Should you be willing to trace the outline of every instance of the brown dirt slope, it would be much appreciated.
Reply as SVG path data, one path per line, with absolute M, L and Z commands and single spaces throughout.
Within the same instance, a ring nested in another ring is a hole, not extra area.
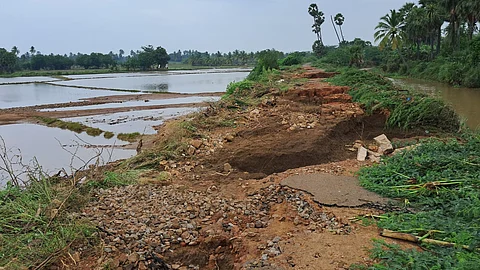
M 155 161 L 149 170 L 143 171 L 140 180 L 144 184 L 96 191 L 94 200 L 84 209 L 82 216 L 98 226 L 103 244 L 96 250 L 76 251 L 81 259 L 74 264 L 75 269 L 92 269 L 92 261 L 98 267 L 108 266 L 113 269 L 346 269 L 351 263 L 371 264 L 367 250 L 372 247 L 370 239 L 380 237 L 374 225 L 366 227 L 356 223 L 350 218 L 362 215 L 380 214 L 383 206 L 352 208 L 325 207 L 315 202 L 313 197 L 306 192 L 279 185 L 282 180 L 292 175 L 319 173 L 338 175 L 350 175 L 370 162 L 359 162 L 354 159 L 355 153 L 347 149 L 357 140 L 367 141 L 384 132 L 391 138 L 404 138 L 404 133 L 384 130 L 385 115 L 366 116 L 358 104 L 352 103 L 344 88 L 330 86 L 317 78 L 332 76 L 310 68 L 304 76 L 304 71 L 283 75 L 286 80 L 301 77 L 313 78 L 296 86 L 285 93 L 273 90 L 258 106 L 234 110 L 217 105 L 201 113 L 175 122 L 196 124 L 196 138 L 183 140 L 189 145 L 181 157 L 168 160 Z M 162 140 L 173 135 L 167 124 L 161 127 L 157 136 L 144 139 L 145 157 L 154 156 L 147 148 L 161 147 Z

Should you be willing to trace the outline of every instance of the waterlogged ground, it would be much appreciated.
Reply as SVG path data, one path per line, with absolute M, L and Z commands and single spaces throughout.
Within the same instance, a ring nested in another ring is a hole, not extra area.
M 99 164 L 104 164 L 108 162 L 131 157 L 135 154 L 134 150 L 121 149 L 126 143 L 115 138 L 106 139 L 102 136 L 93 137 L 84 133 L 78 134 L 71 131 L 31 124 L 16 124 L 0 126 L 0 133 L 7 147 L 7 155 L 15 162 L 19 161 L 18 157 L 22 157 L 22 162 L 26 165 L 32 164 L 34 156 L 44 171 L 50 174 L 56 173 L 60 170 L 65 169 L 69 174 L 74 170 L 79 168 L 87 164 L 95 164 L 98 158 L 90 159 L 98 156 Z M 4 171 L 0 171 L 0 186 L 3 186 L 8 178 Z M 17 174 L 22 169 L 20 165 L 13 166 Z M 5 165 L 0 163 L 1 166 Z
M 160 92 L 190 93 L 221 92 L 225 91 L 226 87 L 230 82 L 243 80 L 246 76 L 246 72 L 237 72 L 215 73 L 208 72 L 188 73 L 173 72 L 169 73 L 163 73 L 156 75 L 149 75 L 126 76 L 128 75 L 113 77 L 105 77 L 97 76 L 100 78 L 79 79 L 51 83 L 55 85 L 105 89 L 130 90 Z
M 169 109 L 148 110 L 125 112 L 116 113 L 104 115 L 99 115 L 82 117 L 66 118 L 61 120 L 81 123 L 91 127 L 98 128 L 118 134 L 127 132 L 132 133 L 137 132 L 141 134 L 155 134 L 156 132 L 155 126 L 159 126 L 166 120 L 190 113 L 198 110 L 198 108 L 167 108 Z
M 39 83 L 33 83 L 29 84 L 9 85 L 0 85 L 0 109 L 31 106 L 78 101 L 82 99 L 104 96 L 115 95 L 128 94 L 130 93 L 124 92 L 101 90 L 93 90 L 56 86 Z
M 63 168 L 77 167 L 84 165 L 85 161 L 101 152 L 100 163 L 131 157 L 136 152 L 119 147 L 128 144 L 115 138 L 119 133 L 128 133 L 155 134 L 154 127 L 162 124 L 165 120 L 189 113 L 207 105 L 206 103 L 220 99 L 219 93 L 224 92 L 230 82 L 243 80 L 248 75 L 248 70 L 232 69 L 230 70 L 210 70 L 107 74 L 81 75 L 72 75 L 61 78 L 43 77 L 15 78 L 0 78 L 0 136 L 4 141 L 10 155 L 15 156 L 21 154 L 25 164 L 35 157 L 47 172 L 54 173 Z M 113 139 L 105 139 L 102 134 L 94 138 L 84 133 L 80 134 L 67 130 L 45 126 L 39 117 L 57 118 L 65 121 L 76 122 L 115 133 Z M 0 186 L 6 182 L 5 174 L 0 174 Z M 161 94 L 148 94 L 143 91 L 163 92 Z M 130 90 L 140 92 L 134 94 L 122 90 Z M 136 148 L 131 146 L 127 149 Z M 5 167 L 3 163 L 0 167 Z

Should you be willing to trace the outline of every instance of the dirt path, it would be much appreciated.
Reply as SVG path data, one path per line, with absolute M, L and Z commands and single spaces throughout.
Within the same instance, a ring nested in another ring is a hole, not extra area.
M 216 108 L 197 115 L 194 120 L 202 123 L 198 138 L 189 142 L 189 148 L 180 159 L 160 162 L 140 175 L 139 185 L 97 191 L 95 198 L 83 211 L 82 216 L 98 226 L 103 244 L 96 250 L 84 250 L 75 252 L 75 269 L 90 269 L 107 265 L 113 269 L 345 269 L 354 263 L 369 265 L 368 249 L 372 248 L 371 238 L 380 238 L 375 225 L 364 226 L 350 219 L 362 215 L 380 214 L 383 206 L 379 204 L 352 208 L 328 207 L 315 202 L 309 193 L 280 185 L 286 178 L 297 175 L 321 174 L 352 176 L 360 167 L 371 165 L 370 161 L 360 162 L 353 158 L 357 155 L 349 149 L 357 139 L 367 143 L 384 132 L 385 115 L 366 116 L 358 104 L 352 103 L 346 88 L 330 86 L 318 79 L 331 75 L 310 69 L 305 75 L 297 74 L 292 76 L 306 76 L 309 80 L 284 94 L 270 97 L 257 107 L 244 110 L 231 110 Z M 157 135 L 145 139 L 144 148 L 153 148 L 170 133 L 166 124 Z M 388 131 L 389 138 L 404 138 L 406 134 L 396 131 Z M 398 243 L 411 248 L 410 244 Z

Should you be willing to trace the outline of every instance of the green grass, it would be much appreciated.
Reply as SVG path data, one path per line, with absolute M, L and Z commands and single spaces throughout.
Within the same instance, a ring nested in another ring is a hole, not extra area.
M 350 92 L 355 102 L 359 102 L 366 109 L 367 113 L 380 112 L 388 112 L 387 127 L 394 128 L 400 128 L 405 130 L 418 129 L 430 129 L 447 132 L 455 132 L 459 130 L 461 123 L 459 118 L 452 108 L 439 99 L 411 90 L 400 89 L 393 85 L 393 83 L 381 76 L 371 72 L 352 69 L 348 69 L 333 78 L 328 79 L 329 82 L 336 85 L 348 86 L 352 88 Z
M 85 196 L 80 194 L 76 189 L 71 192 L 54 186 L 49 180 L 43 179 L 33 183 L 25 189 L 10 186 L 0 192 L 0 268 L 11 269 L 22 269 L 33 268 L 48 259 L 55 260 L 61 251 L 72 243 L 92 239 L 95 228 L 69 214 L 78 210 L 85 201 Z M 59 208 L 58 215 L 53 215 Z
M 88 135 L 93 136 L 98 136 L 104 132 L 103 130 L 96 128 L 89 127 L 85 125 L 80 123 L 74 122 L 63 121 L 59 119 L 46 117 L 36 117 L 36 119 L 50 127 L 55 127 L 72 131 L 78 133 L 86 132 Z
M 361 184 L 368 189 L 388 197 L 397 198 L 409 207 L 415 209 L 415 213 L 388 213 L 378 222 L 378 226 L 395 231 L 410 233 L 420 237 L 431 231 L 436 231 L 428 238 L 469 246 L 473 249 L 480 247 L 480 134 L 465 134 L 461 138 L 445 140 L 435 139 L 426 140 L 413 150 L 385 159 L 381 164 L 362 169 L 359 174 Z M 480 254 L 474 251 L 470 251 L 459 248 L 446 248 L 425 245 L 426 251 L 420 252 L 412 250 L 402 251 L 396 247 L 385 246 L 374 248 L 373 257 L 382 260 L 379 266 L 370 269 L 476 269 L 480 260 Z
M 113 138 L 115 136 L 113 132 L 107 131 L 105 131 L 104 136 L 104 138 L 109 139 Z
M 112 172 L 106 172 L 104 177 L 102 180 L 98 181 L 94 180 L 87 183 L 87 187 L 92 188 L 101 188 L 105 189 L 114 187 L 119 186 L 126 186 L 131 185 L 137 183 L 138 177 L 138 172 L 134 171 L 129 171 L 124 173 Z
M 135 133 L 121 133 L 117 135 L 117 138 L 120 140 L 129 142 L 133 142 L 137 141 L 141 134 L 137 132 L 133 132 Z

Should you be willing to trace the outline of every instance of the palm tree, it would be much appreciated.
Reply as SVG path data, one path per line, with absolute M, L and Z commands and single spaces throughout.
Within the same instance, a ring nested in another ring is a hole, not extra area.
M 473 34 L 475 30 L 477 22 L 479 21 L 480 17 L 480 1 L 476 0 L 464 0 L 459 3 L 458 8 L 458 12 L 460 17 L 466 20 L 468 24 L 468 34 L 470 41 L 473 37 Z
M 322 24 L 325 22 L 325 17 L 323 12 L 319 10 L 317 4 L 314 4 L 314 3 L 309 6 L 308 13 L 313 17 L 314 23 L 312 26 L 312 30 L 317 36 L 317 40 L 322 46 L 323 44 L 321 29 Z
M 344 36 L 342 28 L 342 26 L 344 23 L 345 19 L 343 15 L 344 14 L 339 13 L 338 14 L 337 13 L 335 17 L 334 20 L 335 18 L 335 23 L 339 26 L 342 39 L 343 42 L 345 42 Z
M 449 20 L 448 18 L 449 26 L 449 35 L 450 33 L 452 47 L 455 49 L 457 44 L 457 36 L 459 32 L 458 30 L 460 26 L 458 12 L 459 0 L 441 0 L 442 3 L 444 8 L 448 11 L 449 15 Z
M 15 56 L 19 56 L 18 55 L 20 52 L 17 46 L 13 46 L 11 50 L 11 52 L 15 54 Z
M 35 53 L 36 51 L 34 46 L 31 46 L 30 51 L 30 53 L 32 56 L 36 54 Z
M 374 37 L 376 42 L 380 41 L 379 47 L 381 50 L 390 45 L 393 50 L 400 49 L 402 45 L 405 38 L 404 28 L 405 24 L 403 16 L 395 10 L 390 10 L 390 13 L 382 17 L 381 16 L 381 20 L 375 29 L 376 30 Z
M 429 3 L 424 6 L 428 20 L 428 25 L 430 29 L 431 33 L 430 41 L 431 49 L 431 56 L 433 59 L 434 43 L 435 38 L 437 42 L 436 54 L 438 55 L 440 53 L 441 39 L 441 28 L 443 24 L 444 20 L 440 7 L 438 5 L 431 3 Z

